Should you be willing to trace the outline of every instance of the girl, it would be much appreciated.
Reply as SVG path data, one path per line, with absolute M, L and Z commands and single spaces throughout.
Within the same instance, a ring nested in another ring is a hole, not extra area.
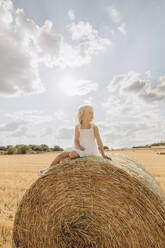
M 51 164 L 50 167 L 54 166 L 62 160 L 68 157 L 72 159 L 75 158 L 83 157 L 92 155 L 96 155 L 101 156 L 101 154 L 103 158 L 110 159 L 111 161 L 111 158 L 104 154 L 104 150 L 102 141 L 100 136 L 98 126 L 92 123 L 94 119 L 94 111 L 92 106 L 88 105 L 83 105 L 85 106 L 81 106 L 78 110 L 77 116 L 77 120 L 78 124 L 75 127 L 74 146 L 72 147 L 67 148 L 54 159 Z M 41 174 L 49 169 L 47 168 L 40 171 L 40 175 Z M 98 149 L 99 146 L 99 151 Z

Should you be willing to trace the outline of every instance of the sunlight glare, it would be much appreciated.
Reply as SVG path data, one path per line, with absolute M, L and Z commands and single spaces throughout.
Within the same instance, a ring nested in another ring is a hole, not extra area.
M 61 79 L 59 83 L 59 87 L 62 92 L 69 96 L 72 96 L 74 91 L 75 91 L 75 89 L 77 85 L 77 80 L 75 78 L 71 77 L 65 77 Z

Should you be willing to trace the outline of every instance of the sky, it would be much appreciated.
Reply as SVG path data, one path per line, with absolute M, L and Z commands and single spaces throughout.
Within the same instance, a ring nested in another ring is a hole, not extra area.
M 165 17 L 164 13 L 165 5 L 165 0 L 124 0 L 82 0 L 0 0 L 0 146 L 6 145 L 29 144 L 46 144 L 51 147 L 58 145 L 64 148 L 73 146 L 77 111 L 80 106 L 88 104 L 93 106 L 95 118 L 94 123 L 98 126 L 103 145 L 114 149 L 151 144 L 156 142 L 165 141 L 165 45 L 165 34 L 164 29 Z

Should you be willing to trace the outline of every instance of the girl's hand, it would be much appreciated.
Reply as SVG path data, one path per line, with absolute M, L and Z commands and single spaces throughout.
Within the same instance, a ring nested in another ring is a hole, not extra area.
M 109 156 L 105 155 L 103 155 L 103 158 L 107 159 L 112 160 Z
M 78 148 L 83 151 L 85 150 L 85 148 L 81 146 Z

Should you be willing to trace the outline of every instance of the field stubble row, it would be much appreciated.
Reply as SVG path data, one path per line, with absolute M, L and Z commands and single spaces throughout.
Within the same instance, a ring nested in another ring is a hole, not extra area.
M 0 214 L 0 247 L 7 248 L 11 247 L 11 235 L 14 218 L 17 207 L 26 189 L 37 179 L 39 170 L 43 168 L 48 167 L 51 162 L 59 152 L 53 152 L 51 153 L 36 154 L 26 155 L 10 155 L 0 156 Z M 135 159 L 147 169 L 156 179 L 159 183 L 165 192 L 165 155 L 161 155 L 157 154 L 158 149 L 128 149 L 126 150 L 109 151 L 109 155 L 112 153 L 119 153 L 124 154 Z

